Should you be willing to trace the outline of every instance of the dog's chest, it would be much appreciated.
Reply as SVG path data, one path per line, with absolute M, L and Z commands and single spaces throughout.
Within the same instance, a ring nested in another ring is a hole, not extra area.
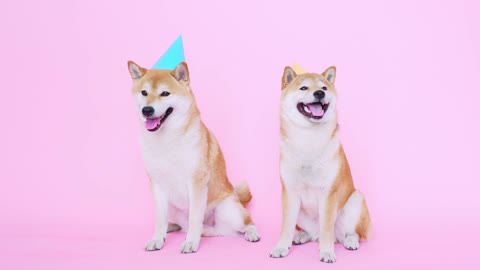
M 301 202 L 301 207 L 302 211 L 306 213 L 310 217 L 314 218 L 318 217 L 319 213 L 319 207 L 320 195 L 323 193 L 327 193 L 328 189 L 317 188 L 313 188 L 309 187 L 311 188 L 306 188 L 302 191 L 299 193 Z
M 164 142 L 161 140 L 151 141 L 147 140 L 142 143 L 143 153 L 146 169 L 151 181 L 153 181 L 167 194 L 169 202 L 179 208 L 184 209 L 188 208 L 188 186 L 193 180 L 194 174 L 198 164 L 199 156 L 199 150 L 190 142 L 182 140 L 176 141 L 168 141 Z
M 317 188 L 321 189 L 328 188 L 335 179 L 338 171 L 338 161 L 332 154 L 332 150 L 328 147 L 311 147 L 283 144 L 282 149 L 281 174 L 283 179 L 290 187 L 298 189 L 309 188 Z

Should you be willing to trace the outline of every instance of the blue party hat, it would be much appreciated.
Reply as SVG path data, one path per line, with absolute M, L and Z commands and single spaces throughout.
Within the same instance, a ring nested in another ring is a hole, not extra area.
M 172 44 L 167 50 L 153 66 L 152 69 L 165 69 L 172 70 L 180 63 L 185 61 L 184 53 L 182 36 L 180 35 Z

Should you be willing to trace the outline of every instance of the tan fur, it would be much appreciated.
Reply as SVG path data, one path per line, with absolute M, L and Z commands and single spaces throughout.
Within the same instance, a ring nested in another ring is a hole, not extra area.
M 243 211 L 243 221 L 245 225 L 252 225 L 254 224 L 250 214 L 248 211 L 244 210 Z
M 339 222 L 338 240 L 343 242 L 346 248 L 353 249 L 358 248 L 358 242 L 355 237 L 355 232 L 359 239 L 367 239 L 371 230 L 371 222 L 367 207 L 362 194 L 356 191 L 347 159 L 343 147 L 339 140 L 336 107 L 336 101 L 337 91 L 334 85 L 336 72 L 336 67 L 330 67 L 320 74 L 312 73 L 303 73 L 298 75 L 292 68 L 286 66 L 282 77 L 281 110 L 281 149 L 280 153 L 282 193 L 282 209 L 283 213 L 282 232 L 279 241 L 271 254 L 272 257 L 284 257 L 288 252 L 295 229 L 304 232 L 299 243 L 304 243 L 307 236 L 314 240 L 319 239 L 320 245 L 320 256 L 322 261 L 332 262 L 336 261 L 333 247 L 336 237 L 336 224 L 340 214 L 346 223 Z M 324 91 L 325 97 L 321 100 L 329 106 L 320 119 L 313 119 L 311 111 L 309 118 L 305 111 L 300 112 L 298 106 L 305 106 L 313 102 L 320 102 L 313 94 L 319 90 Z M 317 221 L 317 226 L 311 225 Z M 304 85 L 308 89 L 301 89 Z M 292 224 L 294 219 L 297 224 Z
M 210 174 L 211 179 L 208 183 L 208 200 L 209 204 L 222 199 L 230 195 L 234 194 L 234 189 L 232 185 L 228 180 L 226 173 L 226 168 L 223 154 L 219 146 L 217 141 L 205 125 L 201 121 L 201 128 L 200 133 L 201 139 L 199 145 L 203 153 L 201 165 L 198 169 L 196 180 L 200 186 L 207 172 Z M 142 92 L 142 85 L 146 82 L 152 84 L 153 93 L 149 94 L 147 98 L 147 104 L 150 104 L 156 100 L 162 98 L 156 90 L 160 84 L 166 85 L 171 94 L 182 95 L 187 95 L 194 99 L 193 93 L 186 88 L 187 85 L 177 81 L 173 73 L 168 70 L 159 70 L 153 69 L 149 70 L 142 68 L 145 72 L 144 76 L 134 83 L 133 92 Z M 194 101 L 190 109 L 189 118 L 184 127 L 185 130 L 188 130 L 196 120 L 200 121 L 200 113 Z
M 367 240 L 371 239 L 371 234 L 372 228 L 371 221 L 368 209 L 365 201 L 363 201 L 362 208 L 361 216 L 359 221 L 356 227 L 356 233 L 359 235 L 360 239 Z
M 190 164 L 196 164 L 186 171 L 187 179 L 180 179 L 176 182 L 169 182 L 159 176 L 155 180 L 158 185 L 176 190 L 165 190 L 173 195 L 168 203 L 177 209 L 181 204 L 181 211 L 186 207 L 184 197 L 188 195 L 188 211 L 179 213 L 188 213 L 188 224 L 181 220 L 188 229 L 187 239 L 182 248 L 182 252 L 186 253 L 195 252 L 198 247 L 199 238 L 204 229 L 203 224 L 207 209 L 214 209 L 229 198 L 238 204 L 227 202 L 232 211 L 237 211 L 239 217 L 244 220 L 244 224 L 235 224 L 233 230 L 245 232 L 246 239 L 250 241 L 258 241 L 258 236 L 255 227 L 244 228 L 249 225 L 254 225 L 249 213 L 244 207 L 252 198 L 247 185 L 243 184 L 236 190 L 230 182 L 226 174 L 226 167 L 223 154 L 215 137 L 204 124 L 201 119 L 190 84 L 187 63 L 180 63 L 173 71 L 165 70 L 149 70 L 142 68 L 130 61 L 128 65 L 133 81 L 132 93 L 141 101 L 146 100 L 143 106 L 154 104 L 160 104 L 165 98 L 165 104 L 169 104 L 171 96 L 183 100 L 184 104 L 191 104 L 183 107 L 177 104 L 177 108 L 173 105 L 171 116 L 165 120 L 167 124 L 175 124 L 175 128 L 168 128 L 161 125 L 159 129 L 151 132 L 145 131 L 152 149 L 157 142 L 150 134 L 176 134 L 172 137 L 168 137 L 172 144 L 181 143 L 188 145 L 191 152 L 179 152 L 177 157 L 187 163 L 177 164 L 179 168 L 166 167 L 161 169 L 170 171 L 183 170 L 183 166 Z M 163 220 L 157 220 L 158 227 L 152 245 L 147 244 L 147 250 L 155 249 L 156 242 L 155 238 L 164 232 Z M 210 230 L 207 234 L 220 235 L 227 230 L 223 226 L 220 232 Z M 148 87 L 147 96 L 141 98 L 141 92 Z M 170 92 L 168 96 L 160 96 L 163 91 Z M 154 171 L 157 164 L 149 164 L 150 168 Z M 182 184 L 183 180 L 188 188 L 186 192 Z M 153 155 L 149 153 L 152 160 L 160 153 Z M 180 140 L 183 136 L 189 136 L 187 140 Z M 180 108 L 185 110 L 179 114 Z M 149 173 L 151 180 L 153 175 Z M 161 197 L 156 200 L 162 201 Z M 190 155 L 192 160 L 188 161 Z M 179 141 L 175 142 L 178 136 Z
M 177 81 L 174 76 L 170 71 L 166 70 L 159 70 L 153 69 L 149 70 L 143 69 L 146 70 L 143 76 L 139 79 L 135 80 L 132 89 L 133 93 L 137 93 L 143 90 L 142 86 L 146 83 L 152 84 L 153 93 L 148 96 L 152 98 L 150 103 L 157 99 L 161 99 L 160 93 L 157 92 L 157 87 L 161 84 L 166 84 L 168 88 L 176 94 L 181 95 L 193 95 L 184 87 L 181 85 L 186 86 L 182 83 Z
M 252 195 L 251 195 L 249 187 L 244 183 L 238 184 L 240 185 L 235 186 L 235 191 L 237 194 L 239 198 L 240 203 L 245 206 L 252 200 Z
M 286 84 L 285 78 L 282 79 L 282 85 L 283 83 L 282 91 L 293 91 L 298 90 L 298 89 L 302 84 L 302 80 L 305 79 L 315 80 L 316 79 L 321 79 L 323 83 L 325 83 L 328 89 L 328 91 L 334 91 L 336 94 L 336 88 L 322 75 L 321 75 L 314 73 L 305 73 L 299 75 L 295 77 L 297 79 L 287 85 Z M 307 91 L 309 91 L 313 92 L 315 90 L 319 90 L 317 89 L 311 89 Z
M 331 189 L 330 187 L 329 201 L 333 201 L 329 204 L 337 208 L 337 210 L 343 208 L 350 195 L 355 191 L 355 189 L 352 178 L 350 168 L 348 163 L 342 146 L 340 144 L 340 148 L 338 151 L 338 157 L 340 165 L 339 171 L 337 175 L 336 179 L 333 183 Z

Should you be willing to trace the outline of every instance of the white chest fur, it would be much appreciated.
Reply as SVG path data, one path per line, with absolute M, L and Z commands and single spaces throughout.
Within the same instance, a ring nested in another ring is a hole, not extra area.
M 200 151 L 198 144 L 199 138 L 195 130 L 189 130 L 188 133 L 172 132 L 146 133 L 142 134 L 142 148 L 143 156 L 147 172 L 151 180 L 163 190 L 168 197 L 169 203 L 180 209 L 188 209 L 188 190 L 187 186 L 193 181 L 195 170 L 198 166 Z
M 328 191 L 335 180 L 339 169 L 338 151 L 340 144 L 337 134 L 332 137 L 332 133 L 322 128 L 314 129 L 307 129 L 291 128 L 286 130 L 288 135 L 281 141 L 281 149 L 282 159 L 280 165 L 280 172 L 285 185 L 291 191 L 298 192 L 302 200 L 303 207 L 316 207 L 319 195 Z

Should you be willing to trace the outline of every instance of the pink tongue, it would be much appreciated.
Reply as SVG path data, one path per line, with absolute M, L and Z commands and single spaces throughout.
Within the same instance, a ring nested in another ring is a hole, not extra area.
M 145 126 L 147 130 L 151 130 L 156 128 L 159 124 L 160 126 L 160 118 L 150 118 L 152 119 L 147 119 L 145 123 Z
M 324 115 L 324 112 L 322 106 L 319 104 L 307 104 L 308 107 L 312 113 L 313 116 L 317 116 L 319 117 Z

